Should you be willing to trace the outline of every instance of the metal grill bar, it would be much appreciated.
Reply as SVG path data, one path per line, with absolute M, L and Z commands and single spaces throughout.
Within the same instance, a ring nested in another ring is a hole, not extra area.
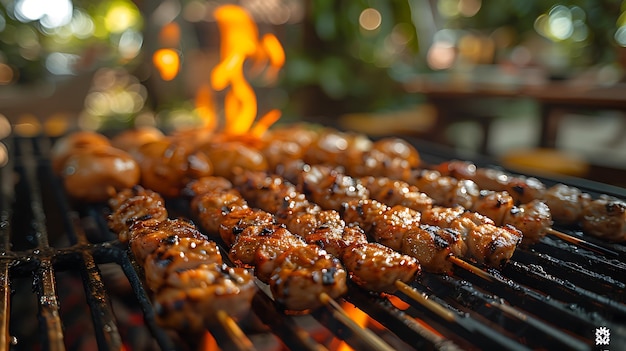
M 545 273 L 542 267 L 535 265 L 526 265 L 512 260 L 505 269 L 505 274 L 520 283 L 532 286 L 541 286 L 544 292 L 566 303 L 577 304 L 586 309 L 600 311 L 599 313 L 607 318 L 624 318 L 626 315 L 626 306 L 606 297 L 589 291 L 579 287 L 570 281 Z
M 110 301 L 103 283 L 101 273 L 98 268 L 91 251 L 91 246 L 82 227 L 75 213 L 71 211 L 70 207 L 62 191 L 62 185 L 56 182 L 56 177 L 52 174 L 50 165 L 46 163 L 43 168 L 43 178 L 49 180 L 53 190 L 52 198 L 53 204 L 59 207 L 60 216 L 63 220 L 68 239 L 79 255 L 79 265 L 87 302 L 90 308 L 91 314 L 95 329 L 97 343 L 102 350 L 118 350 L 122 348 L 122 341 L 115 320 Z M 39 150 L 50 150 L 49 145 L 39 145 Z M 48 140 L 41 137 L 38 141 L 44 143 Z
M 1 191 L 0 196 L 0 250 L 5 254 L 0 260 L 0 311 L 2 311 L 2 317 L 0 320 L 0 350 L 7 350 L 12 341 L 10 335 L 9 329 L 10 303 L 10 282 L 9 269 L 14 261 L 9 253 L 11 242 L 10 242 L 12 207 L 12 202 L 14 197 L 13 174 L 13 157 L 9 154 L 8 162 L 4 167 L 0 168 L 0 187 Z M 7 149 L 12 153 L 12 147 L 7 144 Z
M 122 342 L 108 296 L 101 278 L 101 274 L 90 251 L 83 250 L 81 264 L 81 276 L 83 277 L 85 292 L 90 309 L 92 318 L 95 324 L 96 338 L 100 349 L 107 350 L 118 350 L 122 348 Z M 82 246 L 87 246 L 88 244 L 85 234 L 80 225 L 74 225 L 75 230 L 78 235 L 78 244 Z
M 320 344 L 312 338 L 310 334 L 304 329 L 298 326 L 296 322 L 290 317 L 280 313 L 275 309 L 273 301 L 264 293 L 257 293 L 253 299 L 252 307 L 261 320 L 271 328 L 272 332 L 278 336 L 289 349 L 297 350 L 322 351 L 327 350 L 326 347 Z
M 588 349 L 589 345 L 522 311 L 505 303 L 500 297 L 481 291 L 466 282 L 443 276 L 428 276 L 422 283 L 438 296 L 447 296 L 446 301 L 452 303 L 457 308 L 465 311 L 470 314 L 475 312 L 484 316 L 492 322 L 514 334 L 518 338 L 525 338 L 532 347 L 554 349 L 584 350 Z
M 30 140 L 22 139 L 19 146 L 22 151 L 22 156 L 21 160 L 27 185 L 29 189 L 30 205 L 33 216 L 31 224 L 35 232 L 37 248 L 33 252 L 35 260 L 39 262 L 35 277 L 36 291 L 39 297 L 40 321 L 47 332 L 43 344 L 46 349 L 55 350 L 65 350 L 63 339 L 63 329 L 59 314 L 60 307 L 57 298 L 54 270 L 51 259 L 54 253 L 50 248 L 46 226 L 46 220 L 43 208 L 39 186 L 37 180 L 37 165 L 34 155 L 33 147 Z
M 370 316 L 401 337 L 406 343 L 419 350 L 458 350 L 462 349 L 458 344 L 422 324 L 413 316 L 408 311 L 404 311 L 395 306 L 387 299 L 383 299 L 370 295 L 358 288 L 353 287 L 346 299 L 359 307 Z

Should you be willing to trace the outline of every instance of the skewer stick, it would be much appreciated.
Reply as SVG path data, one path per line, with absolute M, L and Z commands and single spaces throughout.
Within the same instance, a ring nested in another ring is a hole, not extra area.
M 444 307 L 436 302 L 430 299 L 426 295 L 419 292 L 410 286 L 403 282 L 398 279 L 395 283 L 396 287 L 405 294 L 431 311 L 435 313 L 448 322 L 456 322 L 456 315 L 452 311 L 448 310 Z
M 453 255 L 451 255 L 446 258 L 454 264 L 488 281 L 493 281 L 493 277 L 487 272 Z
M 337 302 L 330 296 L 327 293 L 323 292 L 318 297 L 323 304 L 331 309 L 334 317 L 339 320 L 364 341 L 374 350 L 389 351 L 395 351 L 392 347 L 387 344 L 375 334 L 368 329 L 362 328 L 351 319 Z
M 620 255 L 614 251 L 595 244 L 565 233 L 556 230 L 552 228 L 548 228 L 547 231 L 548 234 L 553 235 L 564 241 L 580 246 L 598 253 L 615 257 L 617 257 Z
M 224 330 L 228 335 L 230 340 L 234 343 L 238 350 L 246 350 L 251 351 L 256 350 L 253 344 L 230 315 L 229 315 L 223 310 L 217 310 L 217 318 Z

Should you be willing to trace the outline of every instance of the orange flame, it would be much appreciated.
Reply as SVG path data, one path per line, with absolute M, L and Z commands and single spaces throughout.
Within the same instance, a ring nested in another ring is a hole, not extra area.
M 284 51 L 277 38 L 271 34 L 266 34 L 259 40 L 258 28 L 248 13 L 241 7 L 234 5 L 224 5 L 217 8 L 214 13 L 220 32 L 221 45 L 220 52 L 220 61 L 211 73 L 211 87 L 216 90 L 223 90 L 230 86 L 230 90 L 226 93 L 224 105 L 225 115 L 224 133 L 231 135 L 242 135 L 251 131 L 257 114 L 257 98 L 252 88 L 244 76 L 244 63 L 248 58 L 253 59 L 257 70 L 269 60 L 269 67 L 265 75 L 270 79 L 275 79 L 277 73 L 284 63 Z M 257 135 L 261 134 L 280 117 L 280 111 L 273 110 L 260 118 L 260 124 L 254 127 L 253 133 Z
M 172 49 L 167 48 L 163 48 L 156 51 L 153 55 L 153 63 L 159 72 L 162 79 L 166 81 L 170 81 L 176 77 L 179 71 L 180 67 L 180 58 L 178 52 Z
M 367 314 L 353 304 L 346 302 L 342 303 L 342 308 L 351 319 L 359 326 L 363 328 L 367 326 L 371 319 Z M 353 348 L 349 346 L 346 342 L 339 339 L 334 339 L 329 348 L 329 350 L 334 351 L 353 351 Z
M 212 89 L 206 84 L 202 84 L 198 89 L 196 93 L 195 100 L 196 112 L 201 119 L 204 123 L 203 127 L 208 131 L 214 131 L 217 126 L 217 121 L 216 110 L 213 98 Z
M 214 337 L 213 337 L 208 331 L 203 334 L 202 342 L 201 340 L 202 346 L 201 350 L 208 351 L 219 351 L 220 349 Z

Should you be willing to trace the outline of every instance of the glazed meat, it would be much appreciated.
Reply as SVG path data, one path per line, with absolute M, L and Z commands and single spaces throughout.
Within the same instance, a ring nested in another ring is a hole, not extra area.
M 306 245 L 302 238 L 292 233 L 282 226 L 276 225 L 254 225 L 246 227 L 241 234 L 236 239 L 229 252 L 229 257 L 238 265 L 252 268 L 256 268 L 255 273 L 260 280 L 267 284 L 269 277 L 276 268 L 275 261 L 280 254 L 292 248 Z
M 244 208 L 223 214 L 218 231 L 221 238 L 229 247 L 236 242 L 238 236 L 247 228 L 251 226 L 263 227 L 268 226 L 273 227 L 276 223 L 274 217 L 270 214 L 264 211 L 257 209 Z M 210 220 L 208 215 L 204 215 L 201 219 L 202 224 Z M 208 212 L 203 213 L 208 214 Z
M 555 221 L 561 224 L 568 225 L 572 225 L 580 222 L 583 217 L 582 213 L 592 200 L 590 195 L 582 192 L 580 189 L 562 184 L 556 184 L 546 190 L 543 199 L 546 204 L 549 208 L 552 216 Z
M 402 243 L 403 237 L 409 232 L 419 225 L 421 216 L 419 212 L 402 206 L 396 206 L 392 207 L 388 207 L 381 213 L 380 218 L 375 220 L 375 225 L 372 226 L 371 233 L 374 240 L 395 250 L 400 250 Z
M 153 219 L 134 222 L 129 229 L 130 236 L 129 243 L 131 251 L 138 262 L 143 265 L 147 257 L 160 247 L 165 246 L 172 246 L 172 243 L 177 243 L 184 238 L 191 238 L 201 240 L 206 240 L 206 236 L 200 232 L 194 224 L 189 221 L 182 219 L 167 219 L 159 221 Z
M 395 281 L 399 279 L 406 282 L 414 279 L 421 269 L 418 261 L 413 257 L 399 254 L 384 246 L 368 244 L 364 231 L 359 226 L 347 226 L 335 210 L 323 210 L 315 204 L 308 202 L 301 192 L 294 191 L 293 185 L 276 176 L 268 175 L 245 173 L 243 177 L 238 178 L 237 183 L 244 194 L 251 194 L 251 198 L 256 198 L 259 194 L 248 189 L 266 189 L 271 188 L 273 193 L 289 193 L 287 197 L 268 197 L 276 203 L 269 201 L 259 201 L 263 209 L 274 209 L 280 206 L 276 219 L 294 233 L 299 233 L 307 243 L 316 245 L 343 262 L 345 255 L 350 255 L 350 267 L 348 271 L 353 282 L 369 290 L 380 292 L 385 291 L 390 292 L 396 290 Z M 365 256 L 371 256 L 366 270 L 362 261 Z M 391 276 L 381 280 L 381 275 L 388 271 Z M 288 216 L 281 216 L 280 213 L 286 214 L 288 211 Z M 383 260 L 382 257 L 388 257 L 390 260 Z
M 361 183 L 368 189 L 371 198 L 378 201 L 386 204 L 390 206 L 399 205 L 407 207 L 420 212 L 430 209 L 433 205 L 433 199 L 426 194 L 420 191 L 417 187 L 402 181 L 384 177 L 367 176 L 360 178 Z
M 399 253 L 390 248 L 378 243 L 362 243 L 352 244 L 342 257 L 342 261 L 350 274 L 352 280 L 365 289 L 378 292 L 393 292 L 396 290 L 395 281 L 401 281 L 406 282 L 411 281 L 419 274 L 421 267 L 420 263 L 413 257 Z
M 109 226 L 125 237 L 121 241 L 128 242 L 135 261 L 143 268 L 145 280 L 155 309 L 157 322 L 164 327 L 192 333 L 202 332 L 206 326 L 216 323 L 218 313 L 222 312 L 236 319 L 249 311 L 251 301 L 257 290 L 252 273 L 247 269 L 229 267 L 222 262 L 222 256 L 216 244 L 205 237 L 192 222 L 181 219 L 169 219 L 161 196 L 154 192 L 137 186 L 120 192 L 109 201 L 112 213 L 109 217 Z
M 257 290 L 253 275 L 249 270 L 225 265 L 220 265 L 215 268 L 210 268 L 202 266 L 177 273 L 176 278 L 177 282 L 176 286 L 166 284 L 156 291 L 153 299 L 157 322 L 162 326 L 188 332 L 200 331 L 206 327 L 217 323 L 216 314 L 221 311 L 232 317 L 237 318 L 244 316 L 250 309 L 250 303 Z
M 441 177 L 440 172 L 429 170 L 420 170 L 422 171 L 415 172 L 409 183 L 415 186 L 422 192 L 426 193 L 432 198 L 434 203 L 439 205 L 448 207 L 460 205 L 464 207 L 469 200 L 467 199 L 460 199 L 455 196 L 458 193 L 456 189 L 458 183 L 455 179 L 447 177 Z
M 55 174 L 62 175 L 67 159 L 78 151 L 83 150 L 89 150 L 93 148 L 106 147 L 111 145 L 109 140 L 102 134 L 90 131 L 76 131 L 57 140 L 50 151 L 51 163 L 52 168 Z
M 256 149 L 251 147 L 240 141 L 226 141 L 216 142 L 210 141 L 199 146 L 198 150 L 209 158 L 213 167 L 213 175 L 220 176 L 229 179 L 233 177 L 237 170 L 246 170 L 263 171 L 267 170 L 268 166 L 264 156 L 261 152 Z
M 357 201 L 352 201 L 343 205 L 341 209 L 342 216 L 347 224 L 360 226 L 366 233 L 370 233 L 374 229 L 377 224 L 377 220 L 381 220 L 383 213 L 389 208 L 385 205 L 375 200 L 359 200 Z
M 522 236 L 520 231 L 513 227 L 508 225 L 501 227 L 489 224 L 483 224 L 475 227 L 470 231 L 467 240 L 467 244 L 469 256 L 474 259 L 479 263 L 483 263 L 492 267 L 500 268 L 509 261 L 513 254 L 517 245 L 521 242 Z
M 439 207 L 434 207 L 428 211 L 423 212 L 421 218 L 422 223 L 445 228 L 450 227 L 454 221 L 466 211 L 463 207 L 458 206 L 453 208 Z
M 421 213 L 403 206 L 397 205 L 391 208 L 374 200 L 355 200 L 350 196 L 341 196 L 347 193 L 342 187 L 354 187 L 353 183 L 361 184 L 354 179 L 348 180 L 348 176 L 338 174 L 336 170 L 325 174 L 332 180 L 324 179 L 320 176 L 307 178 L 305 174 L 300 179 L 301 183 L 309 182 L 305 185 L 299 183 L 297 187 L 310 188 L 320 184 L 330 183 L 334 184 L 333 193 L 336 197 L 331 201 L 326 201 L 326 197 L 312 191 L 308 195 L 312 199 L 318 198 L 323 201 L 320 205 L 324 208 L 340 207 L 346 223 L 359 225 L 375 240 L 396 250 L 409 250 L 403 242 L 408 233 L 415 231 L 422 224 L 450 229 L 456 233 L 437 236 L 447 241 L 450 252 L 465 254 L 473 260 L 479 263 L 499 267 L 511 257 L 522 238 L 522 233 L 510 225 L 496 227 L 493 221 L 484 216 L 476 214 L 470 221 L 464 220 L 463 223 L 455 224 L 467 210 L 459 206 L 453 208 L 441 207 L 433 207 Z M 422 244 L 428 246 L 421 251 L 429 252 L 434 247 L 442 247 L 441 243 L 422 242 L 413 239 L 412 244 Z M 302 173 L 311 174 L 324 174 L 326 168 L 316 171 L 321 166 L 311 166 L 309 171 Z M 424 265 L 425 269 L 437 270 L 439 267 Z M 465 232 L 455 232 L 454 226 Z M 474 226 L 472 221 L 482 221 Z M 485 249 L 485 245 L 490 245 L 491 250 Z M 422 235 L 423 240 L 427 240 L 428 236 Z M 341 178 L 341 182 L 333 181 Z M 415 249 L 416 253 L 422 249 Z M 430 240 L 435 240 L 434 235 Z
M 353 200 L 359 200 L 369 198 L 369 192 L 357 179 L 344 175 L 329 167 L 316 166 L 312 166 L 307 170 L 301 171 L 299 182 L 297 185 L 298 189 L 315 203 L 323 208 L 330 209 L 339 209 L 343 204 Z
M 99 145 L 74 150 L 72 154 L 67 157 L 62 167 L 61 174 L 65 190 L 72 198 L 86 202 L 105 202 L 118 191 L 137 185 L 140 180 L 140 165 L 126 152 L 108 145 Z
M 243 200 L 238 192 L 234 189 L 227 189 L 225 190 L 208 193 L 204 193 L 193 198 L 191 205 L 196 211 L 196 215 L 200 220 L 203 227 L 210 233 L 218 233 L 220 227 L 222 215 L 229 213 L 235 212 L 239 213 L 249 209 L 247 203 Z M 228 244 L 235 239 L 228 235 L 221 238 Z
M 489 218 L 494 222 L 499 224 L 501 223 L 505 223 L 505 218 L 509 219 L 508 215 L 514 207 L 514 202 L 513 197 L 506 192 L 500 192 L 485 190 L 481 190 L 480 194 L 475 203 L 470 209 L 479 213 Z
M 368 242 L 366 235 L 360 227 L 354 226 L 343 226 L 341 229 L 337 228 L 318 227 L 318 229 L 311 234 L 305 237 L 305 241 L 310 244 L 314 244 L 325 250 L 332 255 L 341 258 L 343 262 L 343 255 L 352 249 L 352 245 L 360 244 Z
M 306 245 L 297 247 L 283 253 L 276 260 L 276 268 L 272 273 L 269 283 L 272 292 L 276 301 L 289 309 L 300 311 L 304 311 L 321 305 L 320 296 L 324 293 L 332 297 L 341 296 L 347 292 L 346 282 L 348 275 L 338 259 L 332 256 L 322 249 L 315 245 Z
M 136 155 L 137 150 L 143 145 L 151 142 L 160 140 L 165 137 L 162 131 L 154 127 L 146 126 L 124 130 L 112 137 L 110 141 L 112 145 L 133 155 Z
M 119 192 L 107 202 L 112 210 L 108 218 L 108 223 L 113 232 L 117 233 L 118 239 L 122 242 L 126 242 L 130 240 L 128 229 L 136 222 L 151 219 L 157 222 L 165 221 L 168 215 L 163 198 L 157 193 L 139 186 L 128 189 L 125 189 Z
M 186 184 L 185 188 L 183 189 L 182 194 L 190 198 L 201 195 L 207 193 L 215 192 L 217 193 L 224 190 L 228 189 L 232 189 L 232 183 L 228 180 L 222 177 L 212 176 L 205 176 L 193 180 Z
M 543 202 L 539 200 L 534 200 L 532 201 L 513 208 L 510 210 L 502 222 L 509 224 L 522 231 L 524 244 L 530 244 L 538 242 L 543 237 L 547 234 L 547 229 L 551 227 L 553 223 L 549 207 Z
M 598 199 L 591 201 L 589 205 L 584 208 L 582 215 L 583 215 L 582 226 L 585 231 L 602 238 L 611 241 L 619 242 L 626 241 L 626 202 L 607 196 L 603 196 Z
M 143 265 L 146 273 L 145 277 L 148 287 L 153 291 L 157 291 L 159 287 L 166 283 L 171 286 L 181 288 L 185 287 L 185 281 L 181 276 L 186 272 L 198 268 L 208 271 L 213 271 L 217 275 L 217 267 L 223 264 L 222 256 L 216 244 L 205 239 L 200 239 L 192 237 L 185 237 L 181 238 L 175 235 L 161 240 L 161 245 L 157 246 L 145 259 Z
M 452 263 L 447 258 L 454 253 L 449 243 L 450 237 L 457 237 L 453 240 L 462 241 L 454 231 L 433 226 L 426 225 L 422 225 L 413 227 L 402 239 L 400 251 L 413 257 L 417 258 L 421 265 L 430 272 L 451 274 L 452 270 Z
M 207 156 L 201 152 L 199 152 L 193 142 L 189 140 L 183 140 L 167 137 L 155 141 L 149 142 L 140 146 L 137 150 L 136 155 L 136 160 L 141 169 L 141 184 L 145 187 L 158 192 L 165 197 L 174 197 L 180 195 L 183 188 L 192 180 L 213 174 L 213 165 Z
M 276 224 L 275 218 L 269 213 L 257 208 L 244 208 L 231 211 L 205 211 L 200 213 L 197 207 L 193 209 L 200 217 L 201 223 L 209 222 L 214 223 L 219 221 L 219 234 L 229 245 L 229 257 L 240 266 L 253 268 L 258 279 L 268 284 L 276 301 L 287 310 L 302 312 L 317 308 L 323 303 L 319 297 L 322 292 L 333 298 L 341 296 L 348 289 L 345 284 L 346 274 L 339 261 L 317 246 L 313 245 L 315 249 L 303 250 L 309 245 L 298 235 L 293 234 L 284 227 Z M 195 197 L 217 195 L 221 192 L 228 192 L 233 189 L 226 187 L 219 191 L 210 188 L 197 186 Z M 295 294 L 302 295 L 302 291 L 308 291 L 307 296 L 296 296 Z M 201 189 L 206 189 L 207 193 L 198 193 Z M 192 200 L 196 206 L 201 202 Z M 321 282 L 316 277 L 325 277 Z M 246 203 L 242 197 L 240 203 Z
M 465 257 L 471 258 L 477 262 L 486 264 L 495 267 L 500 267 L 510 259 L 523 237 L 522 232 L 511 225 L 506 225 L 499 227 L 489 218 L 474 212 L 468 212 L 460 208 L 438 208 L 434 207 L 431 211 L 426 212 L 422 214 L 422 223 L 438 226 L 445 228 L 450 228 L 458 232 L 465 244 L 459 246 L 455 251 L 467 252 Z

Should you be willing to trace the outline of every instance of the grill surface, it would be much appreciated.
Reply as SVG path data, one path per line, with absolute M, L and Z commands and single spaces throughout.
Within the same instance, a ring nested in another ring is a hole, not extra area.
M 626 348 L 626 248 L 619 244 L 608 244 L 585 236 L 596 247 L 582 248 L 547 236 L 531 248 L 519 248 L 508 265 L 500 271 L 489 270 L 487 275 L 479 275 L 458 267 L 452 277 L 425 273 L 412 285 L 415 290 L 401 291 L 392 296 L 374 296 L 352 285 L 347 296 L 339 302 L 347 309 L 353 305 L 366 314 L 366 332 L 354 327 L 355 322 L 335 307 L 322 308 L 306 316 L 287 315 L 277 309 L 262 289 L 254 299 L 252 314 L 238 324 L 246 336 L 233 335 L 233 328 L 218 328 L 209 330 L 217 345 L 223 349 L 279 349 L 283 346 L 295 350 L 334 349 L 343 342 L 359 350 L 375 349 L 516 350 L 537 349 L 560 350 L 622 350 Z M 12 137 L 4 141 L 11 152 L 9 164 L 1 169 L 0 231 L 1 349 L 29 350 L 36 348 L 55 350 L 74 349 L 119 349 L 124 348 L 193 350 L 214 345 L 210 339 L 173 334 L 158 327 L 140 275 L 127 251 L 106 228 L 106 206 L 80 206 L 67 199 L 59 179 L 53 176 L 49 162 L 50 139 Z M 624 190 L 572 179 L 570 183 L 595 196 L 603 192 L 625 199 Z M 435 164 L 452 156 L 429 145 L 417 145 L 423 159 Z M 174 214 L 189 215 L 184 203 L 168 203 Z M 576 229 L 556 227 L 562 231 L 578 237 L 583 234 Z M 419 304 L 413 295 L 424 300 Z

